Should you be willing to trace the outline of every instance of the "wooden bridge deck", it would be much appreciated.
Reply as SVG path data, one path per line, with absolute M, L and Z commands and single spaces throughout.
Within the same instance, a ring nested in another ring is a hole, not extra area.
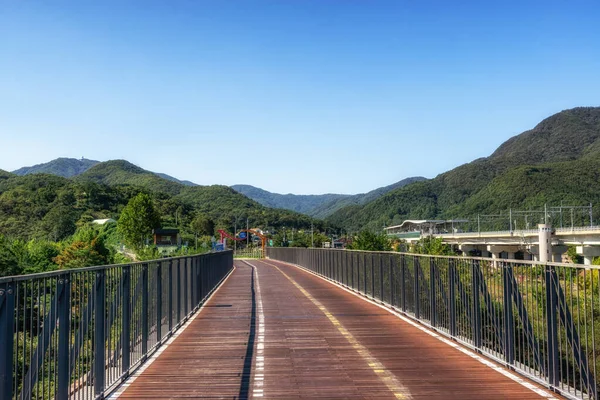
M 249 264 L 236 260 L 236 269 L 205 307 L 173 343 L 118 396 L 124 399 L 226 398 L 305 399 L 325 398 L 362 399 L 368 398 L 411 399 L 425 398 L 454 399 L 535 399 L 557 396 L 539 389 L 535 392 L 466 355 L 382 309 L 301 269 L 278 262 L 249 260 Z

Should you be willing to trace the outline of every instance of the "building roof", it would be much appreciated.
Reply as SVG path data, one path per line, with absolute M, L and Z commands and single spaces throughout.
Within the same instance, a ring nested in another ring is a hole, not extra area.
M 111 218 L 106 218 L 108 219 L 96 219 L 92 221 L 93 223 L 103 225 L 107 223 L 110 223 L 115 222 L 117 221 Z
M 153 229 L 152 232 L 153 235 L 174 235 L 179 233 L 179 231 L 178 229 L 170 228 L 156 228 L 158 229 Z
M 408 229 L 412 227 L 422 226 L 423 225 L 432 226 L 445 224 L 452 223 L 465 223 L 470 221 L 466 219 L 455 219 L 453 220 L 405 220 L 402 224 L 394 226 L 384 228 L 385 230 L 400 229 Z

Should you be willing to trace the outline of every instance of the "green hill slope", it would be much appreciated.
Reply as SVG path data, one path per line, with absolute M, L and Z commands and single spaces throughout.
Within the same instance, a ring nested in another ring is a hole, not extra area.
M 354 195 L 338 194 L 308 195 L 282 194 L 274 193 L 249 185 L 234 185 L 230 187 L 240 193 L 268 207 L 286 209 L 306 214 L 316 218 L 322 219 L 330 215 L 339 209 L 346 206 L 364 204 L 377 198 L 390 191 L 414 182 L 425 180 L 423 177 L 408 178 L 385 187 L 378 188 L 367 193 L 363 193 Z
M 69 178 L 80 174 L 99 163 L 99 161 L 85 159 L 63 158 L 59 158 L 49 162 L 35 165 L 30 167 L 23 167 L 17 170 L 13 171 L 14 174 L 24 176 L 22 175 L 45 173 Z
M 143 169 L 125 160 L 110 160 L 112 161 L 103 162 L 96 165 L 75 178 L 77 181 L 91 181 L 112 186 L 117 185 L 137 186 L 150 192 L 159 193 L 166 193 L 171 195 L 175 195 L 185 188 L 186 185 L 163 178 L 152 172 Z
M 394 190 L 416 182 L 427 180 L 423 177 L 410 177 L 402 180 L 391 185 L 379 188 L 366 193 L 354 195 L 344 198 L 335 200 L 325 203 L 313 210 L 308 214 L 316 218 L 322 219 L 326 218 L 342 208 L 355 205 L 362 205 L 372 201 Z
M 0 179 L 7 179 L 9 178 L 14 175 L 10 173 L 1 169 L 0 170 Z
M 237 217 L 239 229 L 248 217 L 251 226 L 290 227 L 310 227 L 312 222 L 317 228 L 323 224 L 307 216 L 286 210 L 271 209 L 261 205 L 226 186 L 189 186 L 168 180 L 125 161 L 118 160 L 98 164 L 79 176 L 70 179 L 48 174 L 32 174 L 20 176 L 0 172 L 0 234 L 22 239 L 41 238 L 53 240 L 60 240 L 73 233 L 77 225 L 99 218 L 118 218 L 121 210 L 133 196 L 140 192 L 151 193 L 161 213 L 163 226 L 176 226 L 184 232 L 189 231 L 190 222 L 200 212 L 215 221 L 217 228 L 224 228 L 231 231 Z
M 274 208 L 280 208 L 287 209 L 307 214 L 312 214 L 313 210 L 324 204 L 329 202 L 351 197 L 351 195 L 337 194 L 309 195 L 282 194 L 274 193 L 249 185 L 234 185 L 230 187 L 240 193 L 266 206 Z
M 382 225 L 397 224 L 408 218 L 456 218 L 469 217 L 476 213 L 492 213 L 506 210 L 510 208 L 543 207 L 545 202 L 560 204 L 561 200 L 567 203 L 581 205 L 600 201 L 600 183 L 596 176 L 600 151 L 600 108 L 587 107 L 563 111 L 544 120 L 533 129 L 510 139 L 498 148 L 490 157 L 479 159 L 442 174 L 431 180 L 394 190 L 374 201 L 363 206 L 340 210 L 329 217 L 329 222 L 354 231 L 362 228 L 381 229 Z

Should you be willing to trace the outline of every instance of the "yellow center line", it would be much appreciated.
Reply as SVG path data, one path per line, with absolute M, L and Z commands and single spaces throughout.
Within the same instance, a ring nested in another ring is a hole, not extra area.
M 320 309 L 330 321 L 346 339 L 363 359 L 365 360 L 367 364 L 394 395 L 398 399 L 408 399 L 412 398 L 407 388 L 401 384 L 397 378 L 389 371 L 369 352 L 367 348 L 360 343 L 321 302 L 316 299 L 292 278 L 285 273 L 276 265 L 260 260 L 265 264 L 274 267 L 310 300 L 316 306 Z

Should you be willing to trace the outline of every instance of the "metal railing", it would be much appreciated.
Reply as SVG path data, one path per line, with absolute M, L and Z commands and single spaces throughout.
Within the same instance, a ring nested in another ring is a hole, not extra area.
M 47 273 L 0 278 L 0 399 L 92 399 L 103 398 L 136 369 L 197 310 L 233 268 L 232 251 L 127 264 L 55 271 Z
M 296 264 L 372 298 L 497 361 L 570 398 L 587 398 L 598 399 L 598 385 L 600 369 L 600 304 L 600 267 L 552 263 L 542 264 L 526 261 L 492 260 L 485 258 L 418 255 L 403 253 L 291 248 L 269 248 L 267 254 L 269 258 Z

